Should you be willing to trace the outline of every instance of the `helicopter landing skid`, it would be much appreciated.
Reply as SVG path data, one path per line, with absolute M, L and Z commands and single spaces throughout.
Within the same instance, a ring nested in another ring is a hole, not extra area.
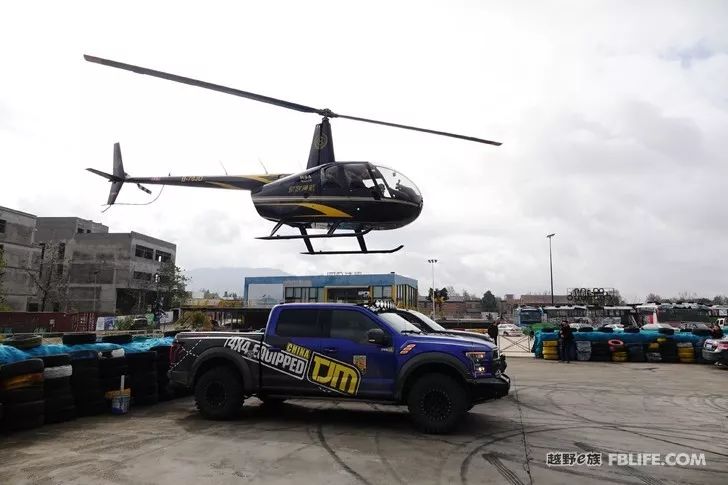
M 364 239 L 364 235 L 368 234 L 373 229 L 369 228 L 362 230 L 358 230 L 351 233 L 341 233 L 335 234 L 334 232 L 338 227 L 338 225 L 333 226 L 326 234 L 308 234 L 307 229 L 302 226 L 298 226 L 301 233 L 300 235 L 287 235 L 281 236 L 275 234 L 282 224 L 278 223 L 269 236 L 258 237 L 255 239 L 266 240 L 282 240 L 303 239 L 307 249 L 307 251 L 300 254 L 315 255 L 334 255 L 357 254 L 384 254 L 393 253 L 403 248 L 403 244 L 393 249 L 381 250 L 369 250 Z M 359 251 L 315 251 L 311 243 L 311 239 L 336 238 L 342 238 L 345 237 L 356 237 L 360 247 Z

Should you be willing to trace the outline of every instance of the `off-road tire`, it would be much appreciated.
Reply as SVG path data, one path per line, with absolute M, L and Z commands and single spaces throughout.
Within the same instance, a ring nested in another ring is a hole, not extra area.
M 96 343 L 97 337 L 95 333 L 89 333 L 82 333 L 64 334 L 62 337 L 62 343 L 65 345 L 70 346 L 82 344 L 91 344 Z
M 463 386 L 450 376 L 443 374 L 434 373 L 421 376 L 412 386 L 407 397 L 407 402 L 410 414 L 417 427 L 425 433 L 438 434 L 448 433 L 453 430 L 471 404 L 467 391 Z
M 244 400 L 243 387 L 240 377 L 228 367 L 220 366 L 212 368 L 199 377 L 195 385 L 194 390 L 196 405 L 203 416 L 209 419 L 221 420 L 231 418 L 239 412 Z

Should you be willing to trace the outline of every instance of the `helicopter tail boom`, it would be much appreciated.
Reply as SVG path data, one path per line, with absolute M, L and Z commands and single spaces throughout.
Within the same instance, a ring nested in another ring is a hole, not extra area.
M 113 170 L 112 174 L 91 168 L 87 168 L 87 170 L 108 180 L 112 183 L 107 202 L 107 205 L 113 205 L 124 183 L 134 183 L 142 191 L 151 195 L 151 191 L 140 184 L 165 185 L 174 185 L 179 186 L 242 190 L 254 190 L 289 174 L 274 174 L 227 176 L 178 176 L 156 177 L 130 177 L 124 170 L 119 142 L 114 144 Z

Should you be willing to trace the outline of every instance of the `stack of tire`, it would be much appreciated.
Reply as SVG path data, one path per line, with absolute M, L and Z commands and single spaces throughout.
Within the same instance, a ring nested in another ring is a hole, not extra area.
M 677 344 L 677 348 L 678 358 L 681 363 L 695 363 L 695 351 L 693 346 L 691 342 L 681 342 Z
M 123 389 L 131 388 L 129 380 L 129 371 L 126 356 L 124 349 L 116 349 L 109 351 L 104 351 L 99 353 L 99 366 L 101 386 L 105 394 L 112 391 L 117 391 L 122 389 L 122 376 L 124 376 L 123 383 Z M 118 335 L 110 335 L 101 337 L 101 341 L 105 343 L 124 344 L 132 343 L 132 334 L 120 334 Z
M 677 348 L 677 343 L 672 339 L 663 338 L 665 339 L 657 339 L 661 340 L 659 352 L 660 352 L 662 362 L 673 363 L 679 362 Z
M 0 366 L 0 403 L 2 403 L 2 418 L 0 422 L 0 428 L 4 431 L 12 431 L 35 428 L 44 424 L 44 413 L 45 407 L 43 397 L 44 393 L 43 382 L 43 372 L 44 367 L 42 359 L 30 359 Z
M 558 340 L 544 340 L 543 343 L 543 356 L 545 360 L 559 360 L 558 345 Z
M 72 394 L 75 402 L 77 416 L 91 416 L 107 412 L 107 404 L 104 397 L 99 376 L 98 357 L 98 352 L 94 350 L 70 350 L 69 355 L 71 360 L 72 372 L 70 381 Z M 96 344 L 96 334 L 91 332 L 85 333 L 67 333 L 62 336 L 63 344 L 72 348 L 81 345 Z
M 70 354 L 60 354 L 58 355 L 50 355 L 41 357 L 44 363 L 44 383 L 45 423 L 55 423 L 67 421 L 76 418 L 76 412 L 75 402 L 71 386 L 72 368 Z
M 576 340 L 576 349 L 577 353 L 576 357 L 578 361 L 589 361 L 591 358 L 591 341 Z
M 109 407 L 105 399 L 100 377 L 98 352 L 89 350 L 83 350 L 70 353 L 72 369 L 71 382 L 71 387 L 76 407 L 77 414 L 80 416 L 91 416 L 107 412 Z
M 628 356 L 628 360 L 632 362 L 645 362 L 646 359 L 644 349 L 642 344 L 638 343 L 628 343 L 626 345 Z
M 139 406 L 156 404 L 159 400 L 158 374 L 157 371 L 157 352 L 153 351 L 126 353 L 126 359 L 128 368 L 132 402 L 135 405 Z
M 608 341 L 609 349 L 611 353 L 611 360 L 614 362 L 626 362 L 628 359 L 628 354 L 627 349 L 623 341 L 617 339 L 613 339 Z
M 611 360 L 611 356 L 608 342 L 599 341 L 595 341 L 591 343 L 591 361 L 608 362 Z
M 157 346 L 149 349 L 157 354 L 156 360 L 157 380 L 159 400 L 162 401 L 171 399 L 176 396 L 170 384 L 167 372 L 168 372 L 170 365 L 169 355 L 171 346 Z
M 661 355 L 659 351 L 660 347 L 660 342 L 653 342 L 648 344 L 647 345 L 647 351 L 645 355 L 647 362 L 654 363 L 661 362 L 662 360 Z

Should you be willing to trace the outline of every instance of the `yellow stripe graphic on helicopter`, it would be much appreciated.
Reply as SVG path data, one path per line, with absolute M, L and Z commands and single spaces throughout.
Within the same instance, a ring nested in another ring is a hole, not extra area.
M 322 215 L 332 217 L 340 217 L 349 218 L 353 217 L 349 214 L 340 210 L 326 205 L 314 203 L 272 203 L 268 204 L 259 204 L 262 205 L 270 205 L 275 206 L 290 205 L 306 207 L 317 211 L 321 213 Z M 301 217 L 306 217 L 304 216 L 298 216 Z
M 232 189 L 241 190 L 241 188 L 233 185 L 231 184 L 220 182 L 215 182 L 209 181 L 207 182 L 211 184 L 223 188 L 228 189 Z

